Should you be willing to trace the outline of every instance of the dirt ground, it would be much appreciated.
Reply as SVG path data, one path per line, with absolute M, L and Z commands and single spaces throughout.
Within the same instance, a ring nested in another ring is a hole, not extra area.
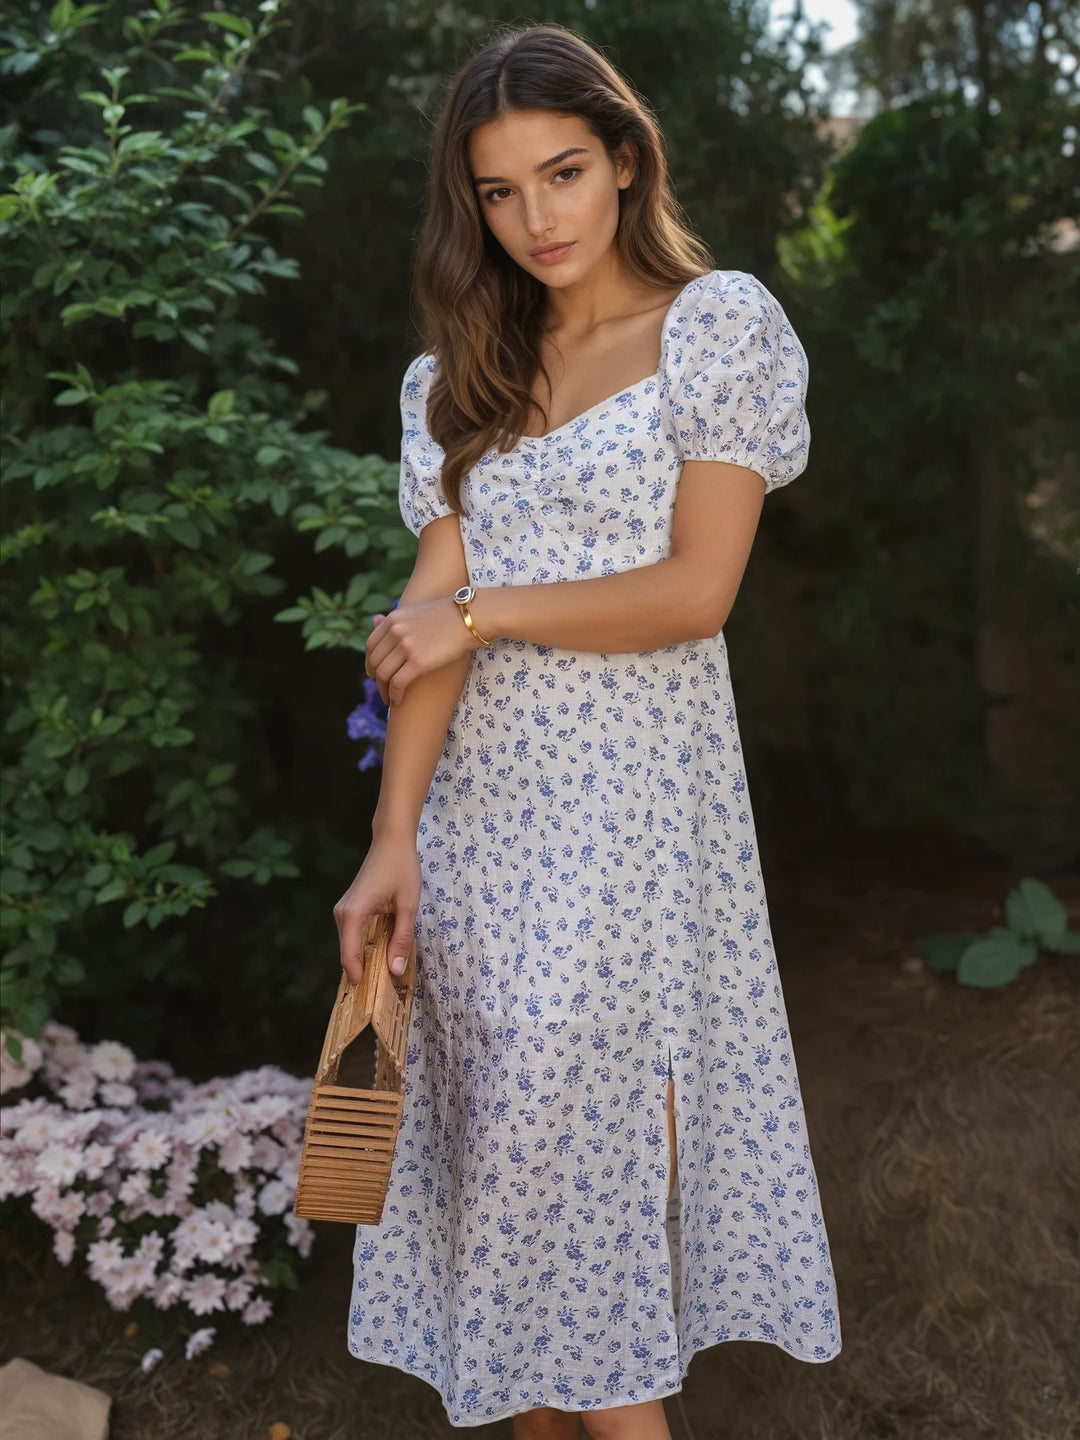
M 674 1440 L 1067 1440 L 1080 1429 L 1080 959 L 1045 956 L 1005 989 L 980 993 L 911 963 L 914 940 L 933 931 L 982 929 L 1004 922 L 1003 897 L 1025 873 L 952 840 L 920 837 L 889 845 L 823 843 L 820 834 L 787 832 L 782 852 L 764 857 L 771 917 L 838 1285 L 843 1349 L 828 1365 L 807 1365 L 768 1345 L 735 1341 L 701 1352 L 692 1360 L 682 1393 L 665 1401 Z M 344 1347 L 353 1230 L 323 1224 L 299 1291 L 285 1294 L 268 1326 L 219 1330 L 218 1344 L 198 1360 L 168 1359 L 144 1377 L 137 1361 L 154 1337 L 124 1334 L 131 1318 L 109 1311 L 96 1288 L 52 1261 L 44 1226 L 5 1237 L 0 1312 L 0 1364 L 16 1354 L 101 1387 L 114 1397 L 112 1440 L 415 1440 L 454 1434 L 434 1388 L 393 1369 L 354 1360 Z M 1071 928 L 1080 928 L 1080 875 L 1043 876 L 1069 908 Z M 477 1440 L 510 1440 L 509 1421 L 471 1429 Z

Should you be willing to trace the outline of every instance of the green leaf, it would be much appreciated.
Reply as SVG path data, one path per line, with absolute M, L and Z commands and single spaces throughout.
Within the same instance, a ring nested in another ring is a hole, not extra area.
M 1022 938 L 1010 927 L 992 927 L 988 933 L 980 938 L 989 939 L 998 939 L 1005 943 L 1013 943 Z M 1024 966 L 1033 964 L 1038 955 L 1038 945 L 1022 941 L 1024 957 L 1021 962 Z
M 245 152 L 244 158 L 252 167 L 258 169 L 260 172 L 277 177 L 280 166 L 268 157 L 257 151 L 250 150 Z
M 121 878 L 117 878 L 98 891 L 95 897 L 95 904 L 100 905 L 107 904 L 124 896 L 128 888 L 126 881 Z
M 259 1272 L 259 1279 L 268 1286 L 276 1288 L 287 1288 L 294 1289 L 298 1288 L 298 1281 L 294 1268 L 286 1259 L 274 1259 L 263 1262 Z
M 1038 951 L 1033 942 L 1024 941 L 1011 934 L 1007 939 L 1000 933 L 993 936 L 976 940 L 964 952 L 960 960 L 957 972 L 958 983 L 979 988 L 996 988 L 1012 982 L 1024 966 L 1030 963 Z
M 245 38 L 250 38 L 253 34 L 252 22 L 246 18 L 223 12 L 200 12 L 200 18 L 206 23 L 220 26 L 220 27 Z
M 1057 953 L 1066 954 L 1080 954 L 1080 932 L 1068 931 L 1055 942 L 1045 947 Z
M 318 109 L 313 106 L 309 105 L 303 108 L 302 113 L 303 119 L 313 133 L 322 130 L 324 125 L 324 121 Z
M 64 789 L 66 794 L 72 797 L 79 795 L 86 789 L 89 778 L 88 771 L 83 767 L 74 764 L 67 772 L 64 781 Z
M 1006 914 L 1009 926 L 1019 936 L 1034 940 L 1046 948 L 1051 948 L 1067 931 L 1067 916 L 1063 905 L 1046 885 L 1032 877 L 1026 877 L 1008 896 L 1006 902 Z
M 97 307 L 94 303 L 77 302 L 62 308 L 60 315 L 61 322 L 66 328 L 88 318 L 97 312 Z
M 254 862 L 246 859 L 234 859 L 222 863 L 219 868 L 222 873 L 232 877 L 241 878 L 249 876 L 254 872 L 255 866 Z
M 57 983 L 62 986 L 70 986 L 80 984 L 85 978 L 85 969 L 82 963 L 77 957 L 70 955 L 66 955 L 55 958 L 53 969 L 53 975 Z
M 931 969 L 943 972 L 956 970 L 965 951 L 972 943 L 983 937 L 970 933 L 944 933 L 925 937 L 916 943 L 915 947 L 916 952 L 921 955 Z
M 229 389 L 215 393 L 211 398 L 208 404 L 208 413 L 212 419 L 219 419 L 231 413 L 234 407 L 235 390 Z

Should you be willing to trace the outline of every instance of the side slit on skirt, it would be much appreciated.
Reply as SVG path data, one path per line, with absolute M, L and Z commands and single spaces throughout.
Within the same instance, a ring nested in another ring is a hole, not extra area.
M 677 1321 L 681 1306 L 684 1263 L 683 1258 L 683 1231 L 681 1197 L 681 1177 L 682 1167 L 678 1162 L 678 1142 L 677 1087 L 673 1086 L 672 1105 L 676 1153 L 669 1163 L 673 1163 L 675 1170 L 674 1184 L 667 1202 L 665 1227 L 670 1261 L 670 1279 L 673 1309 Z M 668 1079 L 674 1081 L 670 1044 L 668 1050 Z

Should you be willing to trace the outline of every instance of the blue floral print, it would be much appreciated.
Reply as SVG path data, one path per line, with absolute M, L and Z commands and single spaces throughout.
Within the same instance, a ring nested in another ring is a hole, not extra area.
M 582 1411 L 651 1400 L 679 1391 L 694 1353 L 726 1340 L 764 1340 L 809 1363 L 834 1359 L 841 1345 L 835 1282 L 769 921 L 723 633 L 640 653 L 584 653 L 503 638 L 474 654 L 421 815 L 417 987 L 408 1043 L 404 1113 L 381 1224 L 357 1226 L 348 1337 L 351 1354 L 416 1374 L 437 1388 L 453 1425 L 478 1426 L 539 1406 Z M 461 530 L 470 579 L 477 586 L 552 583 L 609 574 L 665 558 L 682 461 L 722 460 L 756 470 L 769 492 L 799 476 L 808 461 L 807 358 L 779 303 L 752 274 L 717 270 L 688 282 L 665 315 L 659 370 L 540 437 L 522 437 L 509 453 L 487 452 L 465 479 Z M 436 362 L 425 354 L 409 365 L 402 387 L 401 517 L 413 533 L 449 510 L 439 484 L 442 451 L 426 431 L 426 399 Z M 671 1164 L 665 1110 L 668 1076 L 674 1080 L 679 1222 L 673 1242 L 665 1225 Z

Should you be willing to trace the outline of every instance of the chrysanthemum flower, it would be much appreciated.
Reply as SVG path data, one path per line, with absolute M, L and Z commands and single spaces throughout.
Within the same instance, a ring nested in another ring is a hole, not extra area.
M 129 1080 L 135 1071 L 136 1059 L 132 1051 L 118 1042 L 105 1040 L 93 1046 L 89 1052 L 89 1062 L 94 1074 L 103 1081 L 117 1081 L 121 1082 Z
M 224 1308 L 225 1287 L 226 1283 L 222 1277 L 209 1273 L 202 1273 L 190 1279 L 187 1283 L 185 1291 L 185 1298 L 189 1308 L 197 1315 L 204 1315 Z
M 250 1325 L 261 1324 L 270 1318 L 273 1312 L 273 1308 L 269 1301 L 261 1297 L 251 1301 L 245 1308 L 242 1314 L 242 1319 L 245 1324 Z
M 185 1356 L 189 1361 L 207 1349 L 211 1345 L 216 1334 L 216 1327 L 207 1327 L 196 1330 L 189 1337 L 185 1347 Z

